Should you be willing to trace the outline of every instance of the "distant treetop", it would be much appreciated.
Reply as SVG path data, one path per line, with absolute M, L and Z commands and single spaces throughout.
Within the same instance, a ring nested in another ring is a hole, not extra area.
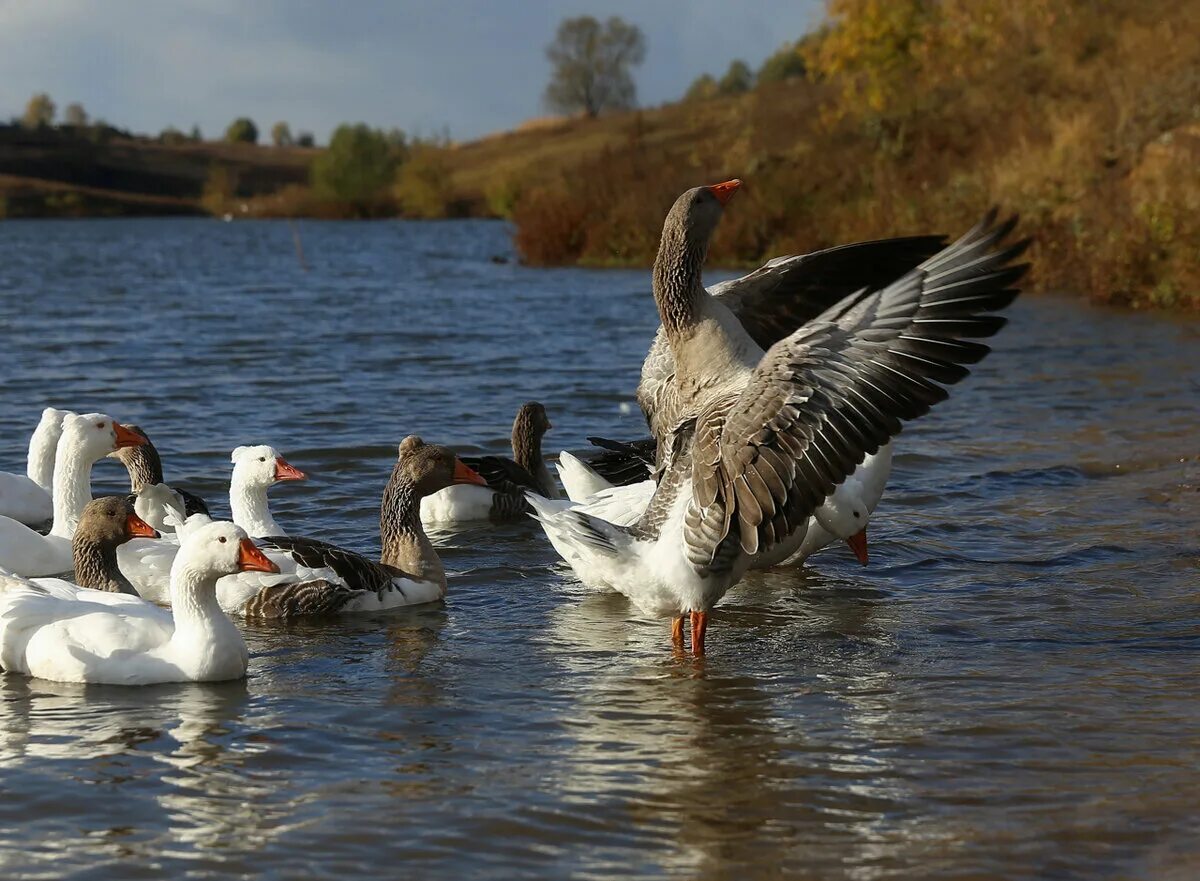
M 82 104 L 77 101 L 67 105 L 64 111 L 64 125 L 81 128 L 88 126 L 89 118 Z
M 618 17 L 610 17 L 603 25 L 591 15 L 562 20 L 553 42 L 546 47 L 546 55 L 554 67 L 544 98 L 549 109 L 564 113 L 582 112 L 593 118 L 606 110 L 630 108 L 636 104 L 636 88 L 630 70 L 643 62 L 645 54 L 645 39 L 640 29 Z
M 786 43 L 765 60 L 758 73 L 757 80 L 759 84 L 763 84 L 805 77 L 807 72 L 800 43 Z
M 232 143 L 240 142 L 254 144 L 258 142 L 258 130 L 253 121 L 245 117 L 239 117 L 230 124 L 225 133 L 225 140 Z
M 32 96 L 26 106 L 22 119 L 22 125 L 28 128 L 37 128 L 52 125 L 56 114 L 56 107 L 49 95 L 43 92 Z

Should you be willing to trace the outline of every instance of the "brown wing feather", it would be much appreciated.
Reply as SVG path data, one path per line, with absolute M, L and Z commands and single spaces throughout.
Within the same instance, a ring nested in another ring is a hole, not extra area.
M 711 286 L 708 292 L 731 310 L 757 344 L 764 350 L 857 291 L 876 291 L 939 252 L 947 243 L 943 236 L 913 236 L 849 244 L 807 254 L 775 258 L 750 274 Z M 674 360 L 660 328 L 644 362 L 636 397 L 653 435 L 660 440 L 681 417 L 674 377 Z
M 702 570 L 718 571 L 731 557 L 729 549 L 734 543 L 749 555 L 767 549 L 805 519 L 861 461 L 899 431 L 903 421 L 920 416 L 949 395 L 944 387 L 968 375 L 964 364 L 977 362 L 989 348 L 960 338 L 991 336 L 1005 320 L 985 313 L 1005 308 L 1018 295 L 1013 285 L 1028 267 L 1012 264 L 1028 243 L 1003 246 L 1016 218 L 996 226 L 994 212 L 961 239 L 881 291 L 850 296 L 790 336 L 771 346 L 741 394 L 709 403 L 698 420 L 692 456 L 693 497 L 685 519 L 684 538 L 690 560 Z

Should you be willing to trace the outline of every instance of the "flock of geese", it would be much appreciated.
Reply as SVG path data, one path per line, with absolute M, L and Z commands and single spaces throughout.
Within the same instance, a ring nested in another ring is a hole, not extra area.
M 710 611 L 749 569 L 794 564 L 839 538 L 867 563 L 866 525 L 891 471 L 891 441 L 905 422 L 924 414 L 990 350 L 977 340 L 997 332 L 1027 265 L 1015 263 L 1029 243 L 1008 241 L 1017 219 L 998 222 L 995 210 L 954 243 L 932 235 L 874 241 L 772 260 L 752 274 L 705 289 L 700 277 L 711 237 L 740 180 L 685 191 L 667 217 L 652 275 L 661 325 L 643 365 L 637 396 L 652 436 L 631 442 L 591 439 L 601 450 L 585 461 L 564 451 L 555 463 L 566 497 L 561 496 L 540 448 L 551 421 L 539 402 L 522 405 L 512 428 L 513 457 L 467 458 L 411 435 L 403 440 L 380 504 L 381 557 L 377 560 L 313 537 L 290 536 L 269 511 L 268 489 L 307 477 L 270 446 L 241 446 L 231 452 L 230 521 L 213 520 L 204 499 L 165 483 L 161 459 L 145 431 L 104 414 L 45 409 L 29 443 L 27 474 L 0 473 L 0 668 L 56 681 L 121 684 L 224 680 L 246 675 L 248 652 L 234 620 L 375 611 L 441 600 L 447 591 L 446 572 L 422 525 L 532 516 L 579 579 L 595 589 L 622 593 L 644 615 L 672 619 L 672 643 L 681 652 L 689 634 L 693 655 L 703 656 Z M 130 495 L 91 498 L 92 465 L 108 455 L 130 471 Z

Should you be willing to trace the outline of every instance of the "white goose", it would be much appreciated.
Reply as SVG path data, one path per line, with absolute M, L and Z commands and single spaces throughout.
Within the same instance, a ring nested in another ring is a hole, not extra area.
M 71 569 L 71 538 L 84 508 L 91 499 L 91 471 L 95 462 L 120 446 L 140 444 L 142 440 L 106 415 L 95 413 L 85 415 L 67 414 L 63 419 L 61 435 L 56 448 L 53 484 L 54 520 L 50 535 L 42 535 L 14 519 L 0 516 L 0 567 L 24 576 L 54 575 Z
M 532 491 L 548 498 L 558 498 L 558 491 L 550 475 L 542 453 L 542 437 L 552 426 L 543 405 L 537 402 L 528 402 L 520 407 L 514 421 L 511 434 L 512 459 L 500 456 L 463 457 L 462 461 L 485 480 L 484 486 L 467 484 L 450 486 L 422 499 L 420 509 L 421 518 L 424 523 L 441 525 L 478 521 L 502 521 L 523 517 L 529 510 L 524 498 L 525 492 Z
M 419 437 L 410 436 L 399 445 L 398 458 L 384 492 L 380 512 L 381 555 L 378 563 L 362 555 L 316 539 L 278 535 L 257 540 L 279 571 L 275 576 L 244 573 L 220 579 L 217 586 L 218 602 L 227 613 L 252 617 L 275 618 L 382 610 L 437 601 L 445 596 L 447 581 L 442 563 L 423 530 L 420 515 L 420 499 L 451 485 L 465 483 L 484 485 L 483 479 L 444 447 L 424 443 Z M 202 515 L 193 515 L 182 528 L 187 535 Z
M 160 540 L 137 539 L 120 547 L 117 553 L 121 569 L 143 598 L 156 602 L 168 602 L 172 563 L 180 543 L 179 536 L 168 534 L 174 531 L 173 523 L 183 521 L 184 515 L 170 488 L 160 484 L 142 489 L 134 506 L 140 516 L 165 534 Z M 230 484 L 230 505 L 233 522 L 253 537 L 286 535 L 270 513 L 267 491 L 275 483 L 305 480 L 308 475 L 290 464 L 271 445 L 238 446 L 231 454 L 233 468 Z
M 56 681 L 132 685 L 193 681 L 217 681 L 241 678 L 246 674 L 248 653 L 240 632 L 221 610 L 215 597 L 217 578 L 240 571 L 274 572 L 275 567 L 237 526 L 226 521 L 205 524 L 186 537 L 172 566 L 170 611 L 128 594 L 87 589 L 61 582 L 36 583 L 11 576 L 0 576 L 0 664 L 5 670 Z
M 0 471 L 0 515 L 29 526 L 42 527 L 53 518 L 52 489 L 56 448 L 62 429 L 62 420 L 70 412 L 47 407 L 43 410 L 41 418 L 29 442 L 26 475 Z
M 676 202 L 668 216 L 654 270 L 654 294 L 673 364 L 670 392 L 661 399 L 678 417 L 658 444 L 663 473 L 648 508 L 635 527 L 621 527 L 579 511 L 538 509 L 538 516 L 577 566 L 630 599 L 644 615 L 673 618 L 672 641 L 682 649 L 684 616 L 691 616 L 692 653 L 702 655 L 710 610 L 749 568 L 755 555 L 783 544 L 798 552 L 808 518 L 847 476 L 902 429 L 902 421 L 918 417 L 949 394 L 942 386 L 958 382 L 989 349 L 963 338 L 993 335 L 1004 319 L 986 313 L 1006 307 L 1018 293 L 1011 286 L 1027 267 L 1010 265 L 1028 244 L 1003 245 L 1016 219 L 996 226 L 994 212 L 962 238 L 881 290 L 852 294 L 763 352 L 733 313 L 705 290 L 699 279 L 710 237 L 740 181 L 689 190 Z

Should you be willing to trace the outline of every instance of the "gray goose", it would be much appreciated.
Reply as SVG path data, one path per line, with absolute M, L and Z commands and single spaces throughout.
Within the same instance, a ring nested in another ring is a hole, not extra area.
M 997 224 L 994 210 L 963 237 L 882 289 L 851 294 L 764 351 L 729 308 L 705 291 L 700 278 L 709 240 L 739 180 L 683 193 L 668 216 L 654 270 L 654 295 L 675 367 L 672 393 L 681 418 L 660 442 L 661 475 L 646 513 L 634 526 L 621 527 L 585 513 L 530 498 L 543 527 L 586 582 L 625 594 L 645 615 L 673 618 L 672 642 L 683 649 L 685 615 L 691 618 L 692 654 L 702 656 L 710 610 L 743 575 L 756 555 L 790 542 L 839 483 L 901 430 L 903 422 L 920 416 L 949 395 L 944 386 L 959 382 L 990 349 L 969 339 L 996 334 L 1005 320 L 991 313 L 1006 307 L 1018 294 L 1013 286 L 1028 267 L 1013 264 L 1029 243 L 1005 244 L 1017 218 Z
M 557 499 L 559 495 L 556 485 L 551 477 L 542 452 L 542 438 L 552 425 L 542 404 L 531 400 L 520 407 L 514 420 L 511 435 L 513 458 L 497 456 L 462 457 L 462 461 L 483 477 L 487 487 L 465 485 L 449 487 L 423 500 L 421 506 L 421 517 L 427 523 L 445 524 L 476 521 L 501 521 L 521 518 L 531 511 L 524 498 L 525 492 L 534 492 L 546 498 Z
M 945 236 L 930 235 L 893 238 L 849 244 L 805 254 L 774 258 L 752 273 L 706 288 L 709 295 L 726 305 L 758 346 L 765 350 L 851 293 L 878 290 L 945 247 Z M 603 451 L 582 462 L 569 454 L 560 454 L 559 472 L 573 500 L 614 487 L 631 487 L 643 483 L 658 463 L 659 437 L 668 434 L 683 416 L 674 381 L 675 363 L 666 335 L 660 326 L 644 361 L 636 397 L 653 435 L 629 442 L 589 436 L 588 441 Z M 892 449 L 888 446 L 847 479 L 879 488 L 880 492 L 862 500 L 860 529 L 845 539 L 861 562 L 867 562 L 866 525 L 890 473 Z M 628 515 L 648 498 L 641 489 L 614 496 L 605 492 L 606 504 L 619 498 Z M 807 552 L 823 547 L 822 540 L 833 541 L 834 535 L 810 524 Z M 753 568 L 765 568 L 783 562 L 782 550 L 757 557 Z M 807 554 L 791 558 L 791 562 L 800 562 Z

